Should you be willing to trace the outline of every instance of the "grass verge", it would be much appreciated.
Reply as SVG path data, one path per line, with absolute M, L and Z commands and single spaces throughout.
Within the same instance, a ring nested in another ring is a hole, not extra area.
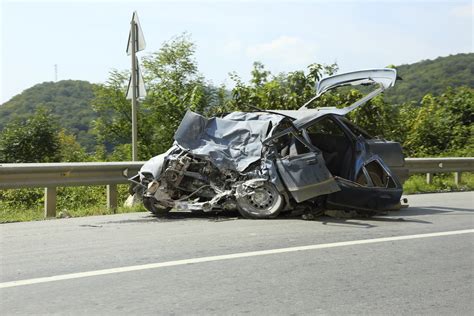
M 119 207 L 115 210 L 106 209 L 106 186 L 66 187 L 58 188 L 57 195 L 57 217 L 78 217 L 96 215 L 105 215 L 121 213 L 146 211 L 142 205 L 138 205 L 131 208 L 121 206 L 128 196 L 128 185 L 118 185 L 118 203 Z M 15 190 L 0 190 L 0 223 L 24 221 L 40 220 L 44 219 L 44 189 L 17 189 Z
M 442 192 L 461 191 L 465 191 L 474 190 L 474 173 L 464 172 L 466 173 L 462 173 L 460 185 L 456 185 L 454 182 L 454 175 L 451 173 L 439 174 L 435 174 L 433 178 L 432 184 L 426 184 L 426 175 L 414 175 L 409 178 L 404 184 L 404 194 L 431 193 Z

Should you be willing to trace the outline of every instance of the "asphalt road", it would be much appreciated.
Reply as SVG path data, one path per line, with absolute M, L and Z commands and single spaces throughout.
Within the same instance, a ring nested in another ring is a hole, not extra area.
M 236 314 L 265 315 L 342 314 L 405 315 L 472 315 L 474 311 L 474 192 L 408 196 L 410 208 L 385 216 L 369 219 L 337 219 L 326 217 L 311 222 L 299 219 L 247 220 L 230 217 L 199 217 L 183 214 L 160 220 L 145 213 L 138 213 L 0 225 L 1 248 L 0 293 L 0 311 L 1 315 L 20 314 L 116 315 L 120 314 L 211 315 Z

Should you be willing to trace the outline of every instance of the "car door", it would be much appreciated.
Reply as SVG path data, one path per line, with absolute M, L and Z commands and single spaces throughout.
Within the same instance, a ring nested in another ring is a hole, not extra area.
M 286 186 L 291 195 L 298 203 L 322 195 L 324 195 L 339 191 L 340 189 L 334 178 L 327 168 L 321 152 L 315 148 L 310 146 L 301 139 L 293 138 L 290 150 L 289 155 L 277 158 L 277 167 L 282 180 Z

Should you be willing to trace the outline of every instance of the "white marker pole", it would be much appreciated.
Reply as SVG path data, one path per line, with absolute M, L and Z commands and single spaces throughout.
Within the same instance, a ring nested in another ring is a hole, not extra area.
M 132 69 L 131 76 L 132 100 L 132 161 L 138 161 L 137 142 L 137 135 L 138 137 L 137 128 L 137 110 L 138 106 L 137 95 L 137 76 L 136 53 L 137 47 L 136 43 L 137 33 L 137 25 L 135 22 L 134 18 L 132 18 L 131 25 L 131 40 L 132 44 L 131 59 L 132 60 L 131 65 Z

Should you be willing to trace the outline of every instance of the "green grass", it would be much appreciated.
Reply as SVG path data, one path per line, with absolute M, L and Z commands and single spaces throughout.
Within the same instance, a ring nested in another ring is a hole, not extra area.
M 44 210 L 43 206 L 34 208 L 28 207 L 7 207 L 2 203 L 0 201 L 0 223 L 17 222 L 43 220 L 44 218 Z M 142 212 L 146 211 L 142 205 L 138 205 L 131 208 L 121 206 L 116 209 L 115 212 L 108 209 L 104 206 L 86 207 L 79 209 L 69 209 L 57 210 L 57 218 L 68 217 L 79 217 L 99 215 L 105 215 L 134 212 Z
M 71 187 L 58 188 L 57 213 L 57 217 L 78 217 L 96 215 L 103 215 L 132 212 L 146 211 L 141 204 L 131 208 L 121 207 L 128 196 L 128 185 L 118 185 L 118 203 L 119 207 L 114 211 L 110 210 L 106 208 L 106 186 Z M 44 189 L 18 189 L 16 190 L 6 190 L 0 191 L 0 223 L 26 221 L 40 220 L 44 219 Z M 410 194 L 432 192 L 441 192 L 474 190 L 474 173 L 463 173 L 460 186 L 456 186 L 454 182 L 454 178 L 453 174 L 438 174 L 434 176 L 432 185 L 426 184 L 426 175 L 415 175 L 410 177 L 404 184 L 404 194 Z
M 128 185 L 118 185 L 118 207 L 115 211 L 107 209 L 106 204 L 106 186 L 68 187 L 58 188 L 57 197 L 57 217 L 78 217 L 96 215 L 103 215 L 132 212 L 146 211 L 142 205 L 138 205 L 131 208 L 121 206 L 128 196 Z M 0 191 L 0 223 L 10 222 L 40 220 L 44 219 L 44 189 L 17 189 L 15 190 L 6 190 Z
M 421 193 L 438 192 L 465 191 L 474 190 L 474 173 L 464 172 L 466 173 L 462 173 L 460 185 L 458 187 L 454 182 L 454 175 L 450 173 L 448 174 L 435 174 L 433 178 L 432 184 L 426 184 L 426 175 L 414 175 L 409 178 L 404 184 L 404 194 L 412 194 Z

